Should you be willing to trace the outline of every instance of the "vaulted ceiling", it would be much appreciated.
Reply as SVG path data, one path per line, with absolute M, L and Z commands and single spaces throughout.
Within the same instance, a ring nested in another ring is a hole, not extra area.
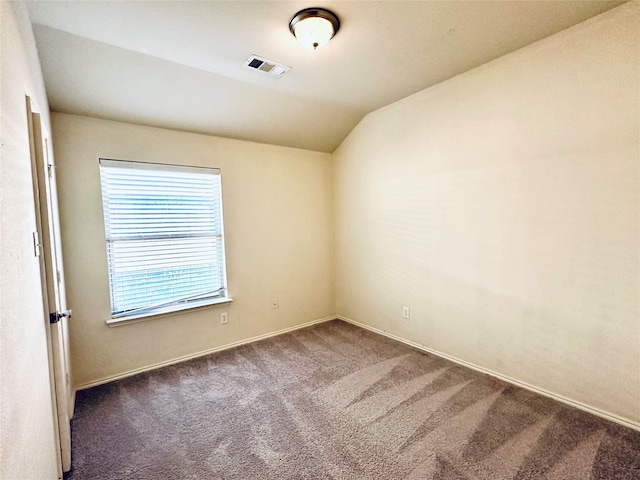
M 28 4 L 52 110 L 307 149 L 332 152 L 365 114 L 592 17 L 625 2 L 615 1 L 253 1 L 234 0 L 228 1 L 36 1 Z M 323 7 L 334 11 L 341 20 L 341 30 L 326 47 L 314 52 L 302 48 L 288 30 L 288 21 L 300 8 Z M 242 66 L 252 53 L 292 67 L 282 78 L 275 78 Z

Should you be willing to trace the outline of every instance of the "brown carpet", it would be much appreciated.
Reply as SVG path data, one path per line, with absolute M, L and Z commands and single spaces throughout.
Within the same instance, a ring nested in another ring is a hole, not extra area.
M 68 479 L 278 479 L 640 479 L 640 433 L 620 426 L 345 323 L 334 321 L 79 392 L 72 426 L 73 468 Z

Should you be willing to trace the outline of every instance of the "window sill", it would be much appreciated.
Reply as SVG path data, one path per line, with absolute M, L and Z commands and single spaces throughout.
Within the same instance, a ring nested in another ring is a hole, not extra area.
M 116 327 L 145 321 L 160 317 L 164 317 L 184 313 L 186 313 L 191 310 L 196 309 L 231 303 L 234 299 L 226 297 L 224 298 L 218 298 L 211 300 L 207 300 L 199 302 L 195 302 L 188 305 L 176 305 L 155 310 L 141 314 L 128 316 L 124 316 L 107 320 L 106 323 L 109 327 Z

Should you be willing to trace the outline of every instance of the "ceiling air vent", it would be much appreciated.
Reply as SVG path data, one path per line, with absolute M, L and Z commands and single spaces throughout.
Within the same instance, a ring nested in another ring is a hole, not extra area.
M 255 55 L 251 55 L 244 63 L 244 66 L 247 68 L 265 73 L 277 78 L 281 77 L 281 76 L 292 68 Z

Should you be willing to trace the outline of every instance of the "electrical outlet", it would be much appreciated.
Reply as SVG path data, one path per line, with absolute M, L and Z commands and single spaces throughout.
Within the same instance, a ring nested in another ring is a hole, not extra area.
M 405 319 L 410 319 L 410 308 L 407 306 L 403 306 L 402 309 L 402 317 Z
M 227 324 L 228 322 L 228 316 L 227 312 L 222 312 L 220 315 L 220 323 L 223 324 Z
M 278 303 L 278 299 L 277 298 L 273 298 L 272 301 L 272 308 L 274 309 L 278 309 L 279 307 Z

